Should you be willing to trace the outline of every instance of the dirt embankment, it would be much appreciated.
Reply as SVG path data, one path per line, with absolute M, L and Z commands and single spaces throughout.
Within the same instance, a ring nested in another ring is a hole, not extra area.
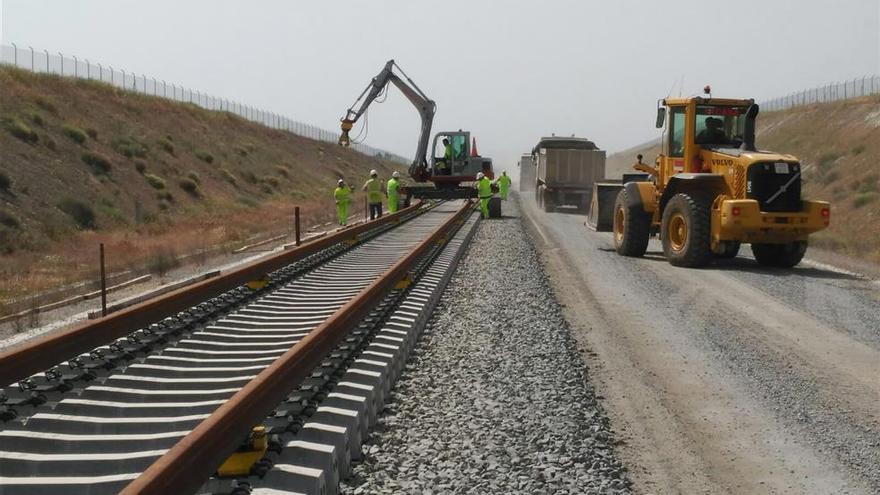
M 166 269 L 180 256 L 290 229 L 294 205 L 301 206 L 304 226 L 333 218 L 332 188 L 341 176 L 359 185 L 373 167 L 385 176 L 400 166 L 349 150 L 257 125 L 227 113 L 207 111 L 194 106 L 122 91 L 101 83 L 43 75 L 2 67 L 0 76 L 0 303 L 95 276 L 98 243 L 105 242 L 109 272 L 148 268 L 158 272 Z
M 757 142 L 760 149 L 792 154 L 798 157 L 804 166 L 804 197 L 830 201 L 832 205 L 832 220 L 830 228 L 811 237 L 811 244 L 839 254 L 851 256 L 876 263 L 880 262 L 880 155 L 880 95 L 845 101 L 805 106 L 787 110 L 760 114 L 758 118 Z M 660 150 L 658 141 L 609 156 L 607 168 L 609 177 L 619 177 L 621 173 L 630 171 L 637 153 L 642 153 L 646 162 L 651 163 Z

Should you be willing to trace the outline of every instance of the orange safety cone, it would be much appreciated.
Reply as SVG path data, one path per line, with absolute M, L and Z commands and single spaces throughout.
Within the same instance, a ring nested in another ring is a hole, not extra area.
M 472 140 L 471 157 L 475 157 L 479 156 L 478 149 L 477 151 L 477 146 L 475 136 Z

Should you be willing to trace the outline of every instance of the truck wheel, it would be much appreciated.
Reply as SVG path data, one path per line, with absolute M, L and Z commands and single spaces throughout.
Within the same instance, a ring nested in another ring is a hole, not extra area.
M 714 253 L 715 257 L 721 259 L 732 259 L 737 256 L 741 246 L 741 243 L 738 241 L 721 241 L 721 251 Z
M 754 243 L 751 245 L 754 256 L 756 260 L 760 265 L 772 267 L 789 268 L 796 266 L 804 257 L 807 247 L 807 241 L 795 241 L 795 242 L 783 244 L 772 244 Z
M 552 199 L 548 198 L 548 195 L 545 190 L 542 194 L 542 207 L 545 212 L 550 212 L 554 211 L 554 205 Z
M 613 217 L 613 236 L 616 253 L 624 256 L 637 257 L 643 256 L 648 246 L 650 229 L 650 216 L 639 206 L 627 207 L 627 191 L 623 188 L 618 194 L 614 204 Z
M 710 212 L 712 201 L 704 196 L 685 193 L 678 193 L 671 198 L 663 212 L 661 228 L 661 235 L 664 253 L 667 259 L 672 265 L 687 267 L 699 267 L 708 264 L 712 258 L 711 243 L 711 223 Z

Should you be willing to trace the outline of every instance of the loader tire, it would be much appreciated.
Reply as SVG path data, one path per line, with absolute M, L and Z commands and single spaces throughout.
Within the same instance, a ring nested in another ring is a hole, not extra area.
M 646 251 L 649 240 L 651 221 L 649 214 L 644 211 L 640 205 L 628 206 L 626 189 L 622 189 L 618 194 L 614 204 L 613 223 L 613 237 L 616 252 L 621 255 L 632 257 L 642 257 Z
M 711 198 L 702 195 L 685 193 L 678 193 L 669 200 L 663 212 L 661 227 L 661 235 L 664 253 L 667 259 L 672 265 L 686 267 L 699 267 L 707 265 L 711 260 L 713 256 L 711 249 Z
M 741 246 L 741 243 L 738 241 L 722 241 L 721 251 L 714 253 L 715 258 L 722 259 L 732 259 L 737 256 Z
M 761 265 L 770 267 L 789 268 L 796 266 L 804 257 L 807 247 L 807 241 L 795 241 L 795 242 L 783 244 L 772 244 L 754 243 L 751 245 L 752 251 L 757 262 Z

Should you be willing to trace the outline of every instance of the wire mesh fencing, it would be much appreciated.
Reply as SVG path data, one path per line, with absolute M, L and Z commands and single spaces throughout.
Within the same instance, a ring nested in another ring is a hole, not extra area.
M 208 110 L 232 113 L 250 121 L 275 129 L 284 130 L 303 137 L 325 142 L 336 143 L 338 138 L 338 132 L 328 130 L 296 120 L 280 114 L 248 105 L 226 98 L 218 97 L 157 78 L 94 62 L 87 59 L 74 56 L 66 56 L 60 52 L 52 53 L 47 50 L 37 50 L 32 47 L 21 47 L 13 43 L 9 45 L 0 45 L 0 64 L 10 65 L 36 73 L 43 73 L 99 81 L 133 92 L 195 105 Z M 360 143 L 354 143 L 350 147 L 364 154 L 402 163 L 408 163 L 407 159 L 399 155 Z
M 760 103 L 762 109 L 770 111 L 782 110 L 804 105 L 826 102 L 838 101 L 872 95 L 880 94 L 880 76 L 865 76 L 863 77 L 804 90 L 779 97 Z

